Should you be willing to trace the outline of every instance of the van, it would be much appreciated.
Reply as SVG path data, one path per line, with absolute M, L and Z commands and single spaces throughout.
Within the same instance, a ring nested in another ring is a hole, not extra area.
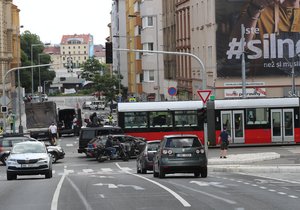
M 79 144 L 78 153 L 86 153 L 86 149 L 89 141 L 98 136 L 113 134 L 124 134 L 124 133 L 121 127 L 115 126 L 106 126 L 102 127 L 90 127 L 82 128 L 80 132 L 79 140 Z
M 81 109 L 79 109 L 68 107 L 62 107 L 61 105 L 61 107 L 57 109 L 58 123 L 57 122 L 58 128 L 58 133 L 60 138 L 63 134 L 74 134 L 75 136 L 79 136 L 79 133 L 82 123 L 81 113 Z M 74 125 L 74 121 L 73 123 L 75 116 L 77 120 L 76 125 L 75 127 Z
M 105 108 L 105 101 L 92 101 L 89 107 L 90 110 L 96 110 L 100 109 L 104 110 Z

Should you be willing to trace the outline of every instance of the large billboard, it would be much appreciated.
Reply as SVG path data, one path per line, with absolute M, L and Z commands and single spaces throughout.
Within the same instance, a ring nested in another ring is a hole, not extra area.
M 241 68 L 242 62 L 243 42 L 245 49 L 246 71 L 247 77 L 256 76 L 289 76 L 293 74 L 300 75 L 300 63 L 299 59 L 300 47 L 300 17 L 299 0 L 280 0 L 278 4 L 276 0 L 216 0 L 217 43 L 217 71 L 218 77 L 237 76 L 241 76 L 242 72 Z M 242 36 L 242 24 L 244 27 L 244 32 Z M 245 37 L 244 42 L 241 41 L 243 36 Z

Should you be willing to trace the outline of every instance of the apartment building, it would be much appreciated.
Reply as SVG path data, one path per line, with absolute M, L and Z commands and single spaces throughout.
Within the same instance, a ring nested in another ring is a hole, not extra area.
M 15 74 L 13 73 L 7 75 L 6 74 L 8 70 L 17 67 L 20 63 L 20 56 L 21 52 L 20 47 L 20 36 L 19 13 L 20 10 L 16 6 L 12 4 L 12 1 L 8 0 L 0 0 L 0 59 L 1 85 L 1 93 L 5 83 L 5 96 L 11 99 L 12 97 L 12 93 L 15 89 Z M 14 108 L 15 104 L 13 103 L 8 103 L 9 107 Z M 5 102 L 12 101 L 10 100 Z M 5 75 L 7 76 L 4 78 Z
M 64 68 L 61 59 L 60 49 L 60 45 L 56 45 L 52 46 L 45 46 L 43 53 L 44 51 L 44 53 L 49 55 L 51 59 L 52 64 L 51 69 L 56 70 Z
M 90 58 L 88 57 L 92 57 L 94 54 L 93 36 L 89 34 L 75 34 L 73 35 L 63 35 L 61 41 L 60 46 L 61 62 L 64 68 L 70 68 L 68 67 L 77 68 L 81 68 L 79 67 Z

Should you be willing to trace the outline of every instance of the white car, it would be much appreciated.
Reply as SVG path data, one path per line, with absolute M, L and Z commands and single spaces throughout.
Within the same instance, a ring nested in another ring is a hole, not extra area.
M 8 157 L 6 162 L 7 176 L 7 180 L 12 180 L 17 179 L 17 175 L 40 175 L 38 174 L 44 175 L 48 179 L 52 177 L 52 160 L 51 156 L 48 152 L 44 143 L 36 141 L 37 142 L 29 141 L 18 143 L 14 145 Z
M 101 109 L 104 110 L 105 108 L 105 101 L 92 101 L 92 103 L 90 105 L 89 109 L 92 110 L 97 110 Z

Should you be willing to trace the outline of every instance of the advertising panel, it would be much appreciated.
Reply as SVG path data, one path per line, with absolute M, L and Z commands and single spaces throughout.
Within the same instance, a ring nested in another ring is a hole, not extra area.
M 300 75 L 300 63 L 299 59 L 300 47 L 300 13 L 299 4 L 300 0 L 242 0 L 216 0 L 217 43 L 217 71 L 218 77 L 237 76 L 241 76 L 241 63 L 243 48 L 241 40 L 242 35 L 241 24 L 245 27 L 244 34 L 245 40 L 244 45 L 245 49 L 246 71 L 247 77 L 252 76 L 289 76 L 294 72 L 295 76 Z

